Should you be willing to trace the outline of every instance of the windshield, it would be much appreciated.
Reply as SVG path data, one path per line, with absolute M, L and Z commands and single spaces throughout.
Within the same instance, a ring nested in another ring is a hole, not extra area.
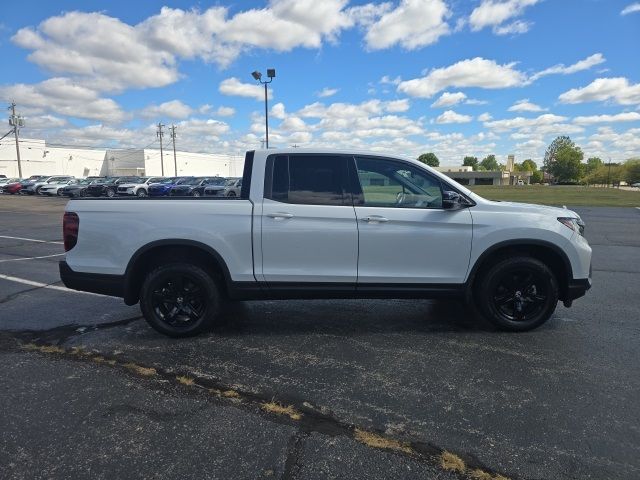
M 175 182 L 176 178 L 177 177 L 169 177 L 171 178 L 166 178 L 159 181 L 156 183 L 163 184 L 170 184 Z
M 186 182 L 189 182 L 193 180 L 194 179 L 188 178 L 183 178 L 175 182 L 176 185 L 183 185 L 188 183 Z
M 203 179 L 204 178 L 195 178 L 191 179 L 188 179 L 181 183 L 183 185 L 196 185 L 200 184 Z
M 230 186 L 234 185 L 237 180 L 238 179 L 230 179 L 226 181 L 226 186 Z

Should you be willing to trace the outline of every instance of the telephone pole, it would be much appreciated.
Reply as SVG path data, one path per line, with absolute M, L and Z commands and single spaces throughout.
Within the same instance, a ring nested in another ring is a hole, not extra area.
M 176 127 L 173 123 L 170 129 L 171 133 L 170 134 L 173 144 L 174 168 L 175 172 L 174 175 L 177 176 L 177 169 L 176 148 L 175 144 L 176 138 Z
M 16 104 L 13 100 L 11 104 L 8 108 L 12 112 L 9 119 L 9 123 L 13 128 L 15 139 L 18 169 L 18 174 L 19 178 L 22 178 L 21 159 L 20 155 L 19 142 L 19 128 L 24 127 L 24 119 L 21 115 L 16 115 L 15 108 Z
M 161 176 L 164 176 L 164 170 L 163 149 L 163 145 L 162 141 L 163 137 L 164 134 L 163 129 L 165 125 L 160 122 L 157 125 L 158 128 L 157 133 L 157 137 L 159 138 L 160 142 L 160 149 L 161 171 Z

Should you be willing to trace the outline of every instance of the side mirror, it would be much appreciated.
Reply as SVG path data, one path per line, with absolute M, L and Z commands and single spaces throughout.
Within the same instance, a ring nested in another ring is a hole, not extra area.
M 443 208 L 449 210 L 455 210 L 463 208 L 467 206 L 462 196 L 456 192 L 452 191 L 443 191 L 442 204 Z

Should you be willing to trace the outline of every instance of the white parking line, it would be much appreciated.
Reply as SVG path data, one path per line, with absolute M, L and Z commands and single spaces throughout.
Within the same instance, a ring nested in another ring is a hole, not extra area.
M 0 235 L 0 238 L 18 240 L 34 242 L 40 243 L 57 244 L 62 244 L 65 242 L 59 241 L 52 241 L 36 239 L 8 236 Z
M 43 283 L 21 278 L 0 274 L 0 279 L 14 282 L 37 287 L 60 291 L 71 293 L 85 294 L 94 296 L 105 297 L 104 295 L 88 292 L 74 290 L 59 286 Z
M 24 257 L 8 259 L 0 260 L 0 263 L 18 261 L 49 258 L 54 257 L 65 255 L 64 253 L 58 253 L 60 254 L 55 254 L 42 256 L 30 257 Z

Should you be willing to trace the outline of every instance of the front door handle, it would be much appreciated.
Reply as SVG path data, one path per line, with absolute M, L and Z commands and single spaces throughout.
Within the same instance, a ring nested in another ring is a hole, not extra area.
M 376 215 L 372 215 L 367 217 L 363 217 L 362 220 L 363 221 L 371 223 L 384 223 L 389 222 L 389 219 L 385 217 Z
M 271 213 L 267 214 L 268 217 L 276 219 L 289 219 L 294 217 L 294 215 L 289 213 L 283 212 L 273 212 L 275 213 Z

